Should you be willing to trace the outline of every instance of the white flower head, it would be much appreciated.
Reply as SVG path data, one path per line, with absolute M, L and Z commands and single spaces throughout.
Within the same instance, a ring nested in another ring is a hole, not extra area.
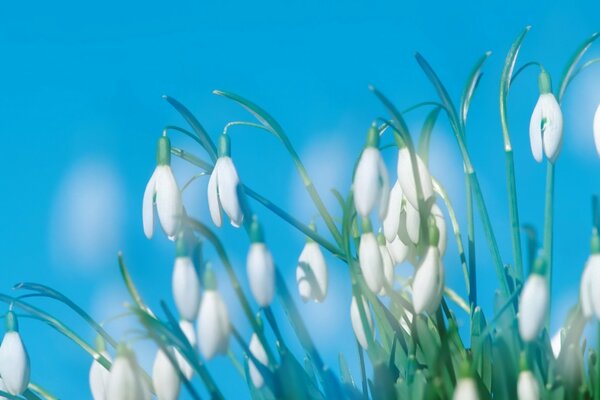
M 240 227 L 244 218 L 238 195 L 239 178 L 234 164 L 230 156 L 230 142 L 229 138 L 226 134 L 222 134 L 219 139 L 219 157 L 216 162 L 210 177 L 207 190 L 209 210 L 214 224 L 218 227 L 222 226 L 221 207 L 229 218 L 232 226 L 236 227 Z
M 464 377 L 459 379 L 456 385 L 453 395 L 453 400 L 479 400 L 477 385 L 475 381 L 472 377 Z
M 600 155 L 600 106 L 599 104 L 595 112 L 593 122 L 593 134 L 595 146 L 597 151 L 598 155 Z
M 264 367 L 268 367 L 268 360 L 266 352 L 259 339 L 257 335 L 254 333 L 251 338 L 249 346 L 249 349 L 252 354 Z M 249 373 L 253 384 L 258 390 L 264 385 L 264 379 L 258 368 L 254 363 L 253 359 L 249 359 L 248 365 Z
M 540 399 L 540 391 L 538 382 L 530 370 L 524 370 L 519 373 L 517 387 L 518 400 L 536 400 Z
M 176 245 L 176 255 L 172 278 L 172 289 L 174 301 L 180 316 L 186 320 L 193 321 L 197 316 L 201 298 L 199 278 L 192 260 L 188 253 L 184 237 L 180 236 L 177 240 Z
M 98 360 L 94 359 L 91 365 L 89 373 L 89 383 L 92 396 L 94 400 L 105 400 L 110 373 L 109 369 L 105 368 Z M 110 362 L 112 362 L 112 360 L 105 348 L 105 344 L 103 339 L 99 334 L 96 339 L 96 349 L 104 358 Z
M 437 245 L 429 245 L 415 273 L 412 285 L 413 306 L 417 314 L 426 313 L 430 314 L 435 312 L 439 306 L 443 295 L 445 274 L 444 268 Z
M 258 304 L 262 307 L 266 307 L 270 305 L 274 296 L 275 290 L 275 275 L 273 259 L 271 254 L 264 242 L 262 231 L 257 219 L 254 217 L 250 230 L 251 243 L 247 257 L 247 274 L 251 291 Z
M 367 334 L 361 318 L 360 311 L 355 296 L 352 297 L 350 310 L 351 322 L 353 329 L 355 335 L 360 345 L 366 350 L 368 349 L 368 345 Z M 365 313 L 366 321 L 369 327 L 369 331 L 373 334 L 373 326 L 371 314 L 368 304 L 362 296 L 361 297 L 363 308 Z
M 171 149 L 170 140 L 165 136 L 159 137 L 157 153 L 157 165 L 152 175 L 147 184 L 144 194 L 142 211 L 144 232 L 147 238 L 152 238 L 154 231 L 154 203 L 162 229 L 169 238 L 174 238 L 180 227 L 183 214 L 183 208 L 181 194 L 178 186 L 170 166 L 171 154 Z
M 367 143 L 358 162 L 354 177 L 353 184 L 354 202 L 358 214 L 363 217 L 368 217 L 372 210 L 378 205 L 380 218 L 384 219 L 386 215 L 388 207 L 389 189 L 389 180 L 388 173 L 378 148 L 379 140 L 379 132 L 377 127 L 374 123 L 369 130 Z
M 371 229 L 370 223 L 367 219 L 363 219 L 363 232 L 361 235 L 358 252 L 359 259 L 359 263 L 363 276 L 368 287 L 373 293 L 377 294 L 382 290 L 384 277 L 383 262 L 377 239 Z
M 152 372 L 152 379 L 154 390 L 158 400 L 178 400 L 181 383 L 176 367 L 172 363 L 168 356 L 163 349 L 159 348 L 154 361 Z M 171 352 L 172 359 L 176 362 L 175 354 L 171 349 L 167 349 Z
M 205 359 L 209 360 L 217 355 L 226 353 L 228 349 L 229 341 L 230 326 L 228 312 L 225 304 L 216 286 L 216 278 L 213 271 L 208 266 L 204 275 L 204 280 L 205 290 L 203 294 L 197 321 L 197 332 L 200 351 Z
M 26 390 L 30 380 L 30 363 L 28 354 L 21 339 L 18 329 L 18 322 L 15 314 L 10 310 L 6 316 L 6 332 L 0 345 L 0 375 L 4 383 L 7 392 L 13 395 L 20 395 Z
M 142 399 L 146 399 L 146 392 L 144 380 L 140 373 L 141 371 L 136 359 L 135 355 L 132 350 L 127 347 L 124 343 L 120 343 L 117 349 L 117 355 L 115 360 L 111 367 L 107 389 L 106 399 L 117 400 Z
M 415 180 L 415 175 L 413 171 L 413 165 L 410 151 L 405 147 L 399 150 L 397 167 L 398 179 L 404 195 L 405 197 L 415 209 L 419 209 L 417 188 Z M 431 176 L 426 165 L 419 156 L 418 154 L 414 154 L 418 171 L 418 177 L 421 187 L 424 202 L 427 201 L 433 194 L 433 185 Z
M 192 322 L 184 319 L 179 320 L 179 326 L 192 348 L 196 348 L 197 342 L 196 337 L 196 333 L 194 328 Z M 193 368 L 184 356 L 177 350 L 175 350 L 175 355 L 181 371 L 187 380 L 191 380 L 194 372 Z
M 541 162 L 544 154 L 549 161 L 554 163 L 559 153 L 562 146 L 563 128 L 563 116 L 559 105 L 555 97 L 551 92 L 551 85 L 550 78 L 546 71 L 542 70 L 539 76 L 540 95 L 531 116 L 530 123 L 530 141 L 532 153 L 534 158 L 537 162 Z
M 299 257 L 298 264 L 296 270 L 296 277 L 299 293 L 304 302 L 311 300 L 318 302 L 322 302 L 326 297 L 328 289 L 328 271 L 325 259 L 318 244 L 312 240 L 308 239 Z
M 548 283 L 544 275 L 545 267 L 545 261 L 543 256 L 539 256 L 535 263 L 533 270 L 524 284 L 519 301 L 519 307 L 518 324 L 521 337 L 525 342 L 531 342 L 537 338 L 544 325 L 547 315 L 549 303 L 549 292 Z
M 591 253 L 585 265 L 581 280 L 580 289 L 580 301 L 583 315 L 587 318 L 595 317 L 596 319 L 600 320 L 600 239 L 597 232 L 594 231 L 591 242 Z

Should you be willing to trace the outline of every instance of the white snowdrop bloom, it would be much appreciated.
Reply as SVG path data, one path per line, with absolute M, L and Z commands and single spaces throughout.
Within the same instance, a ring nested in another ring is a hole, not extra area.
M 230 328 L 228 312 L 225 304 L 221 296 L 216 287 L 216 279 L 211 269 L 207 267 L 204 280 L 205 288 L 200 307 L 197 323 L 197 332 L 200 351 L 205 359 L 209 360 L 217 355 L 226 353 L 228 349 Z
M 386 245 L 394 263 L 397 265 L 402 263 L 405 261 L 410 250 L 410 246 L 405 244 L 397 235 L 392 242 L 388 242 Z
M 419 211 L 415 208 L 407 201 L 404 206 L 404 212 L 400 220 L 400 223 L 398 235 L 402 241 L 408 245 L 413 244 L 418 244 L 420 239 L 420 224 L 421 224 Z
M 0 375 L 2 378 L 7 392 L 13 395 L 20 395 L 26 390 L 30 380 L 30 363 L 28 354 L 21 339 L 18 329 L 18 322 L 15 314 L 10 310 L 6 316 L 6 332 L 0 345 Z
M 305 245 L 299 257 L 298 264 L 296 270 L 296 277 L 299 293 L 304 302 L 311 300 L 318 302 L 322 302 L 326 297 L 328 289 L 328 269 L 324 257 L 318 244 L 309 239 Z
M 594 114 L 593 127 L 593 134 L 595 146 L 598 154 L 600 155 L 600 106 L 599 104 Z
M 441 301 L 444 289 L 444 285 L 445 273 L 442 261 L 441 261 L 438 247 L 430 244 L 415 273 L 412 285 L 413 306 L 417 314 L 426 313 L 434 313 L 437 309 Z
M 197 344 L 196 335 L 193 325 L 191 322 L 184 319 L 179 320 L 179 326 L 182 331 L 187 339 L 191 346 L 191 347 L 195 349 Z M 181 371 L 187 380 L 191 380 L 194 372 L 193 368 L 183 355 L 177 350 L 175 350 L 175 356 L 179 365 Z
M 257 335 L 253 334 L 250 341 L 249 348 L 252 354 L 263 366 L 268 367 L 268 360 L 266 352 L 259 339 Z M 254 386 L 259 390 L 264 384 L 264 379 L 262 375 L 257 367 L 251 359 L 249 359 L 248 367 L 250 375 L 252 381 Z
M 154 362 L 152 372 L 152 379 L 154 390 L 158 400 L 177 400 L 180 390 L 180 379 L 176 369 L 165 352 L 159 347 Z
M 92 396 L 94 400 L 106 400 L 106 394 L 110 373 L 108 369 L 106 368 L 96 360 L 94 360 L 91 365 L 89 373 L 89 383 Z M 96 340 L 96 347 L 98 352 L 106 359 L 110 362 L 112 362 L 111 357 L 105 349 L 104 339 L 99 335 Z
M 372 292 L 376 294 L 380 292 L 383 286 L 384 273 L 383 268 L 383 261 L 375 235 L 368 229 L 361 234 L 358 253 L 360 266 L 362 273 L 367 285 Z
M 388 208 L 385 219 L 383 221 L 383 232 L 388 242 L 392 242 L 398 234 L 400 220 L 402 212 L 403 197 L 402 188 L 397 180 L 391 189 L 389 197 Z
M 157 165 L 152 175 L 147 184 L 144 194 L 142 211 L 144 232 L 147 238 L 152 238 L 154 231 L 154 204 L 156 204 L 156 210 L 162 228 L 166 235 L 170 238 L 174 237 L 177 233 L 181 224 L 181 220 L 183 213 L 183 208 L 181 194 L 178 186 L 170 166 L 171 154 L 171 146 L 168 137 L 163 136 L 158 140 L 157 159 Z
M 378 148 L 379 140 L 379 133 L 377 128 L 374 124 L 369 130 L 367 143 L 361 155 L 355 172 L 353 184 L 354 202 L 358 214 L 364 218 L 368 216 L 377 204 L 379 207 L 379 215 L 381 219 L 385 218 L 388 206 L 389 188 L 389 182 L 388 173 Z
M 230 156 L 230 141 L 228 135 L 224 134 L 219 137 L 219 157 L 216 162 L 210 177 L 207 190 L 209 210 L 214 224 L 218 227 L 222 226 L 221 207 L 230 220 L 232 226 L 237 227 L 241 226 L 244 216 L 239 201 L 238 194 L 239 178 L 234 164 Z
M 537 338 L 545 322 L 548 310 L 549 294 L 548 283 L 542 272 L 544 267 L 543 259 L 539 258 L 534 266 L 533 271 L 528 278 L 523 287 L 519 301 L 519 312 L 518 319 L 519 331 L 522 339 L 526 342 L 531 342 Z
M 581 280 L 580 289 L 580 301 L 583 315 L 587 318 L 596 317 L 596 319 L 600 320 L 600 239 L 597 232 L 594 231 L 592 236 L 591 245 L 591 253 L 585 265 Z
M 381 255 L 383 270 L 384 281 L 389 288 L 393 288 L 394 282 L 394 263 L 386 245 L 386 239 L 381 233 L 378 237 L 379 246 L 379 250 Z M 386 295 L 386 288 L 384 285 L 379 292 L 380 295 Z
M 106 399 L 117 400 L 146 399 L 146 392 L 144 387 L 143 378 L 140 374 L 140 370 L 134 353 L 125 344 L 121 343 L 117 349 L 117 355 L 115 360 L 111 367 L 107 389 Z
M 469 377 L 465 377 L 458 380 L 453 396 L 453 400 L 479 400 L 477 385 L 473 378 Z
M 532 153 L 534 158 L 537 162 L 541 162 L 544 154 L 549 161 L 554 163 L 560 151 L 562 145 L 563 127 L 563 116 L 559 105 L 555 97 L 551 92 L 551 85 L 549 75 L 543 70 L 539 76 L 540 95 L 531 116 L 530 123 L 530 141 Z
M 431 208 L 431 214 L 434 217 L 436 226 L 438 228 L 439 234 L 438 248 L 442 257 L 445 254 L 447 246 L 447 231 L 446 222 L 442 211 L 438 205 L 434 203 Z
M 175 304 L 181 317 L 192 322 L 197 316 L 201 298 L 200 287 L 200 282 L 193 261 L 187 254 L 185 246 L 185 239 L 181 236 L 177 241 L 177 251 L 172 278 L 172 290 Z
M 363 324 L 361 319 L 360 312 L 355 296 L 353 296 L 352 299 L 350 310 L 351 321 L 354 333 L 360 345 L 366 350 L 368 349 L 368 344 L 367 335 Z M 361 296 L 363 307 L 369 328 L 373 335 L 373 326 L 371 314 L 370 310 L 367 303 L 363 297 Z
M 413 169 L 410 152 L 406 147 L 399 150 L 397 169 L 398 175 L 398 181 L 402 188 L 403 193 L 405 197 L 415 209 L 419 208 L 416 183 L 414 178 Z M 418 167 L 418 175 L 421 186 L 424 201 L 427 201 L 433 194 L 433 185 L 431 176 L 425 164 L 417 154 L 415 154 L 417 169 Z
M 553 354 L 555 359 L 557 359 L 560 354 L 562 345 L 561 329 L 551 338 L 551 346 Z
M 272 256 L 265 244 L 261 228 L 256 218 L 254 218 L 250 230 L 251 243 L 247 257 L 247 274 L 251 291 L 259 306 L 266 307 L 270 305 L 274 296 L 275 290 L 275 274 Z
M 540 400 L 540 392 L 538 383 L 531 371 L 527 370 L 519 372 L 517 387 L 518 400 Z

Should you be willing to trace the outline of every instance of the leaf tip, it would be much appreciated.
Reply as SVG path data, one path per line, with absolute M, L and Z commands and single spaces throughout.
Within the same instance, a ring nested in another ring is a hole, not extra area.
M 492 51 L 489 50 L 485 52 L 485 56 L 488 57 L 492 54 Z
M 525 31 L 527 31 L 531 30 L 532 26 L 533 25 L 528 25 L 525 27 Z

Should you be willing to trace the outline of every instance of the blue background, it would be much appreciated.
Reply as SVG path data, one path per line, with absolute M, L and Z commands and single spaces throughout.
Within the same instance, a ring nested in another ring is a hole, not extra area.
M 320 1 L 266 2 L 106 2 L 5 2 L 0 5 L 0 108 L 2 140 L 0 231 L 0 284 L 6 294 L 19 281 L 43 282 L 67 294 L 100 320 L 120 313 L 127 298 L 117 272 L 116 253 L 122 249 L 139 289 L 154 308 L 162 298 L 169 301 L 173 247 L 160 233 L 150 242 L 143 235 L 141 223 L 141 195 L 154 166 L 155 141 L 165 125 L 185 123 L 160 96 L 167 93 L 185 103 L 215 137 L 229 120 L 251 119 L 235 105 L 210 94 L 214 88 L 230 90 L 254 100 L 275 116 L 287 131 L 330 208 L 337 209 L 329 188 L 348 191 L 352 164 L 359 153 L 370 121 L 386 112 L 366 87 L 372 82 L 402 108 L 436 96 L 414 59 L 414 51 L 420 51 L 438 72 L 457 102 L 472 64 L 487 50 L 493 51 L 472 105 L 468 129 L 468 142 L 505 262 L 511 259 L 503 154 L 498 107 L 499 78 L 506 52 L 524 25 L 534 25 L 522 49 L 520 61 L 542 61 L 557 82 L 569 55 L 598 28 L 598 2 L 432 2 L 352 2 L 344 4 Z M 600 98 L 598 71 L 594 66 L 575 81 L 564 98 L 565 138 L 556 173 L 555 262 L 552 323 L 553 333 L 577 298 L 579 276 L 588 253 L 591 194 L 598 191 L 600 161 L 592 144 L 592 117 Z M 261 131 L 233 128 L 233 153 L 242 181 L 308 222 L 316 213 L 280 143 Z M 22 320 L 22 332 L 32 359 L 32 380 L 65 399 L 88 398 L 87 373 L 90 359 L 81 349 L 37 321 Z M 536 72 L 531 68 L 518 79 L 509 99 L 509 115 L 514 147 L 521 221 L 542 228 L 545 167 L 532 161 L 528 139 L 529 116 L 537 97 Z M 300 306 L 326 361 L 335 368 L 339 350 L 353 361 L 356 355 L 348 315 L 351 294 L 346 266 L 330 258 L 330 295 L 324 304 Z M 444 117 L 434 131 L 431 162 L 433 174 L 445 183 L 464 227 L 464 189 L 461 158 Z M 267 227 L 267 241 L 293 290 L 295 261 L 305 239 L 256 204 Z M 496 281 L 480 225 L 478 225 L 479 293 L 489 317 Z M 232 399 L 246 396 L 243 383 L 225 359 L 208 363 L 225 394 Z M 247 240 L 244 233 L 226 226 L 219 233 L 229 246 L 232 260 L 243 278 Z M 189 213 L 207 220 L 205 178 L 184 192 Z M 92 341 L 93 333 L 65 308 L 47 301 L 34 300 Z M 454 243 L 451 239 L 446 261 L 449 285 L 463 295 L 465 291 Z M 249 328 L 223 276 L 220 281 L 234 323 L 249 336 Z M 116 336 L 133 338 L 135 321 L 125 317 L 106 324 Z M 155 349 L 144 340 L 135 344 L 142 364 L 149 369 Z M 178 160 L 173 163 L 180 185 L 198 171 Z M 183 137 L 173 136 L 173 142 L 204 156 L 201 149 Z M 423 111 L 407 115 L 412 130 L 420 129 Z M 394 178 L 394 153 L 385 154 Z M 287 321 L 281 319 L 281 326 L 289 335 Z M 587 58 L 600 54 L 593 46 Z M 297 348 L 295 337 L 288 335 L 291 345 Z

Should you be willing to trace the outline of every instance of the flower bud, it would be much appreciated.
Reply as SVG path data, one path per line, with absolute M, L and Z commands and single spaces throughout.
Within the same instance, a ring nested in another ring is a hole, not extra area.
M 524 370 L 519 373 L 518 381 L 517 386 L 518 400 L 536 400 L 540 399 L 539 386 L 537 381 L 530 370 Z
M 368 344 L 367 335 L 363 324 L 361 319 L 360 312 L 355 296 L 353 296 L 352 299 L 350 310 L 351 321 L 354 333 L 360 345 L 366 350 L 368 349 Z M 373 325 L 370 310 L 367 303 L 364 298 L 361 297 L 363 307 L 369 328 L 370 332 L 373 333 Z
M 189 321 L 193 321 L 197 317 L 201 296 L 199 279 L 195 267 L 191 258 L 187 256 L 178 256 L 175 260 L 172 279 L 172 291 L 176 307 L 181 317 Z
M 401 185 L 404 196 L 417 211 L 419 207 L 418 198 L 416 183 L 414 178 L 413 167 L 409 150 L 406 147 L 399 150 L 397 169 L 398 175 L 398 181 Z M 415 154 L 416 163 L 418 170 L 418 174 L 424 201 L 427 201 L 433 194 L 433 185 L 431 176 L 425 164 L 417 154 Z
M 398 234 L 400 221 L 402 210 L 403 196 L 402 189 L 398 181 L 396 181 L 390 192 L 387 214 L 383 222 L 383 231 L 387 241 L 392 242 Z
M 535 266 L 533 271 L 528 278 L 523 287 L 519 301 L 519 313 L 518 318 L 520 335 L 525 342 L 531 342 L 537 338 L 544 324 L 548 309 L 549 295 L 548 284 L 542 273 L 543 265 L 543 258 L 539 258 L 536 262 L 539 266 Z
M 251 338 L 249 346 L 250 351 L 255 358 L 264 366 L 268 366 L 268 360 L 266 352 L 259 339 L 255 333 L 254 333 Z M 264 379 L 262 375 L 259 370 L 250 358 L 248 366 L 250 376 L 254 386 L 259 390 L 264 384 Z
M 18 329 L 18 322 L 15 314 L 10 310 L 6 316 L 6 332 L 0 345 L 0 375 L 2 378 L 7 392 L 13 395 L 21 395 L 26 390 L 30 380 L 30 363 L 28 354 L 21 339 Z
M 534 158 L 537 162 L 542 162 L 543 152 L 549 161 L 554 163 L 562 146 L 563 126 L 563 119 L 560 107 L 555 97 L 550 91 L 549 75 L 543 70 L 540 74 L 540 95 L 532 114 L 530 121 L 530 141 L 532 153 Z
M 216 289 L 216 284 L 213 272 L 208 268 L 205 273 L 204 281 L 206 289 L 203 294 L 197 322 L 198 341 L 200 350 L 204 358 L 208 360 L 219 354 L 223 354 L 227 352 L 228 348 L 230 327 L 228 314 L 226 306 L 222 299 L 220 294 Z
M 258 304 L 262 307 L 266 307 L 270 305 L 274 296 L 275 290 L 275 281 L 273 260 L 270 252 L 264 242 L 258 221 L 255 219 L 252 223 L 250 235 L 252 240 L 247 257 L 247 273 L 251 291 Z
M 412 286 L 413 306 L 417 314 L 426 313 L 434 313 L 437 309 L 441 301 L 444 289 L 444 280 L 445 274 L 444 269 L 437 246 L 429 246 L 415 273 Z
M 298 264 L 296 270 L 296 277 L 298 288 L 300 295 L 304 301 L 313 300 L 317 302 L 322 302 L 325 298 L 328 288 L 328 272 L 324 257 L 318 244 L 309 240 L 305 245 L 299 257 Z
M 93 399 L 96 400 L 106 400 L 106 394 L 110 373 L 108 369 L 107 369 L 95 359 L 94 360 L 91 365 L 89 373 L 89 383 Z M 106 359 L 110 362 L 112 362 L 111 357 L 105 349 L 104 339 L 99 335 L 96 340 L 97 346 L 97 351 Z
M 140 375 L 140 370 L 135 355 L 125 344 L 121 343 L 117 349 L 117 356 L 111 368 L 108 382 L 106 399 L 115 400 L 146 399 L 146 394 L 143 379 Z
M 153 366 L 152 375 L 153 386 L 158 400 L 177 400 L 180 390 L 180 379 L 176 369 L 165 352 L 159 348 L 157 352 Z
M 479 400 L 477 385 L 473 378 L 469 377 L 465 377 L 459 379 L 456 385 L 453 396 L 453 400 Z
M 361 236 L 359 247 L 359 262 L 362 273 L 367 285 L 372 292 L 376 294 L 380 292 L 383 286 L 384 273 L 383 268 L 383 262 L 376 237 L 372 232 L 364 232 Z
M 179 323 L 180 328 L 186 337 L 192 348 L 196 348 L 197 342 L 196 335 L 192 322 L 182 319 Z M 191 380 L 194 371 L 191 365 L 183 355 L 177 350 L 175 350 L 175 356 L 179 365 L 180 370 L 187 380 Z

